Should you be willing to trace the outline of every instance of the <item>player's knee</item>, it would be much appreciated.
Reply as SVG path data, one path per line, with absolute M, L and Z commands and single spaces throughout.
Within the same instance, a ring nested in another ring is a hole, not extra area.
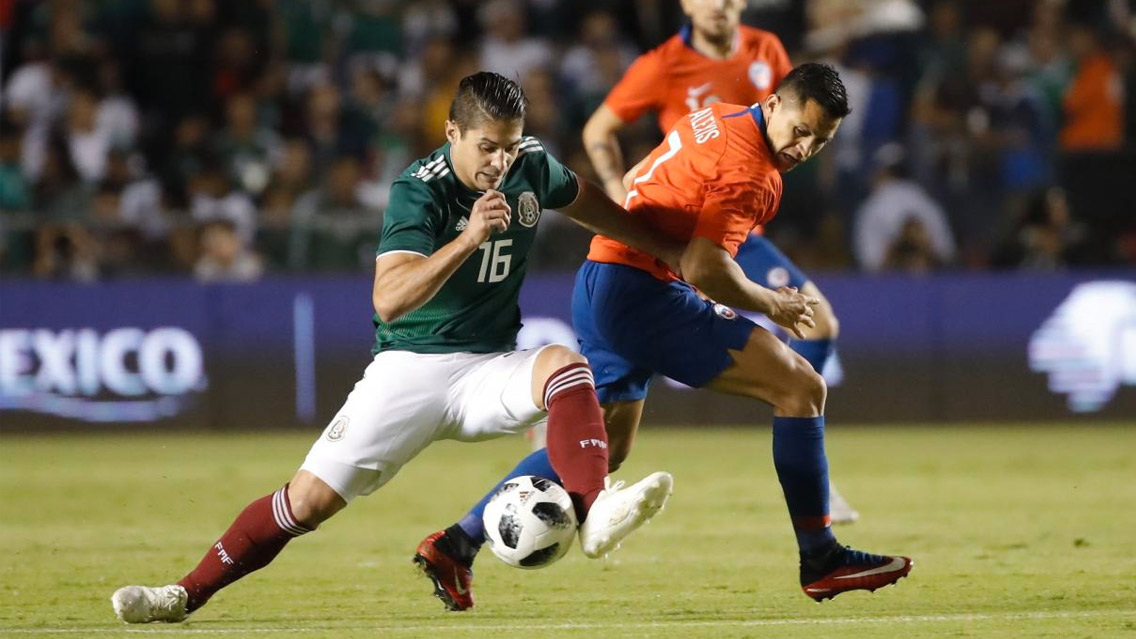
M 321 481 L 306 481 L 293 479 L 288 488 L 288 497 L 290 509 L 293 517 L 299 524 L 311 530 L 315 530 L 318 526 L 344 507 L 346 503 L 335 491 Z
M 587 359 L 582 355 L 564 346 L 558 345 L 553 345 L 545 348 L 540 356 L 546 369 L 553 372 L 567 366 L 575 364 L 587 364 Z
M 795 367 L 789 387 L 790 391 L 778 407 L 783 413 L 793 416 L 815 416 L 823 414 L 827 391 L 827 387 L 822 376 L 805 363 L 803 365 Z

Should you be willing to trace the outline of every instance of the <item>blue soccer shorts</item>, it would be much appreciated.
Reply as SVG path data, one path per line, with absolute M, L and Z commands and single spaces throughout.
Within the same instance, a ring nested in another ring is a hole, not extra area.
M 588 261 L 577 272 L 572 301 L 573 324 L 581 347 L 594 372 L 598 396 L 601 403 L 639 400 L 646 397 L 652 374 L 658 373 L 693 387 L 701 387 L 714 379 L 734 362 L 729 351 L 743 349 L 756 325 L 730 308 L 703 299 L 685 282 L 663 282 L 644 271 L 628 266 Z
M 799 289 L 810 279 L 768 239 L 763 236 L 751 235 L 739 248 L 735 260 L 742 268 L 747 278 L 767 288 L 775 290 L 783 286 L 791 286 Z

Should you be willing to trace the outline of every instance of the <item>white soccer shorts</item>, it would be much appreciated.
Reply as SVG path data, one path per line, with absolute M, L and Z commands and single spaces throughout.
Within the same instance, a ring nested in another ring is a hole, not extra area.
M 319 477 L 348 502 L 358 495 L 367 495 L 384 485 L 408 462 L 434 441 L 448 439 L 471 442 L 524 432 L 548 417 L 533 402 L 531 388 L 534 363 L 543 348 L 503 353 L 420 354 L 403 351 L 384 351 L 375 356 L 343 405 L 311 449 L 301 467 Z

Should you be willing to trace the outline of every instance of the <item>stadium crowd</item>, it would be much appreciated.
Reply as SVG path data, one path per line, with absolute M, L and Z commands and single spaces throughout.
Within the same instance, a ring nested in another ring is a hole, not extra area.
M 389 186 L 406 165 L 440 144 L 450 99 L 460 78 L 480 68 L 519 78 L 530 99 L 526 130 L 585 178 L 593 175 L 580 141 L 580 127 L 636 56 L 672 35 L 684 21 L 678 0 L 577 2 L 557 0 L 0 0 L 0 264 L 5 275 L 91 280 L 154 273 L 193 273 L 202 280 L 246 281 L 271 271 L 370 271 Z M 750 0 L 743 22 L 778 33 L 795 63 L 816 59 L 839 65 L 853 107 L 830 151 L 786 176 L 782 213 L 766 231 L 805 269 L 925 272 L 945 268 L 1059 268 L 1136 265 L 1136 2 L 1129 0 Z M 549 213 L 534 257 L 538 268 L 574 268 L 585 253 L 587 233 Z M 629 161 L 643 157 L 660 139 L 652 121 L 645 117 L 622 136 Z

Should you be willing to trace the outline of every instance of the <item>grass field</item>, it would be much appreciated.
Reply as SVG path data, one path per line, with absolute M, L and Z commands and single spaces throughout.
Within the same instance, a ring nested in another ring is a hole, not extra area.
M 668 509 L 605 561 L 590 561 L 577 552 L 544 572 L 509 569 L 486 553 L 478 563 L 475 610 L 447 614 L 408 560 L 421 537 L 450 522 L 527 448 L 519 438 L 475 445 L 441 443 L 431 448 L 383 490 L 357 502 L 315 534 L 298 539 L 271 566 L 223 591 L 185 624 L 126 627 L 115 620 L 108 599 L 115 588 L 128 583 L 165 584 L 182 577 L 245 504 L 285 482 L 310 445 L 311 434 L 1 437 L 0 445 L 0 637 L 291 637 L 624 638 L 844 637 L 921 639 L 935 637 L 1136 638 L 1136 427 L 1128 426 L 841 427 L 830 430 L 829 451 L 837 484 L 863 515 L 861 523 L 837 531 L 843 541 L 872 551 L 911 554 L 917 562 L 910 578 L 876 593 L 853 592 L 819 605 L 804 596 L 797 585 L 795 547 L 771 462 L 768 430 L 647 430 L 620 476 L 633 477 L 662 468 L 676 475 L 676 490 Z

